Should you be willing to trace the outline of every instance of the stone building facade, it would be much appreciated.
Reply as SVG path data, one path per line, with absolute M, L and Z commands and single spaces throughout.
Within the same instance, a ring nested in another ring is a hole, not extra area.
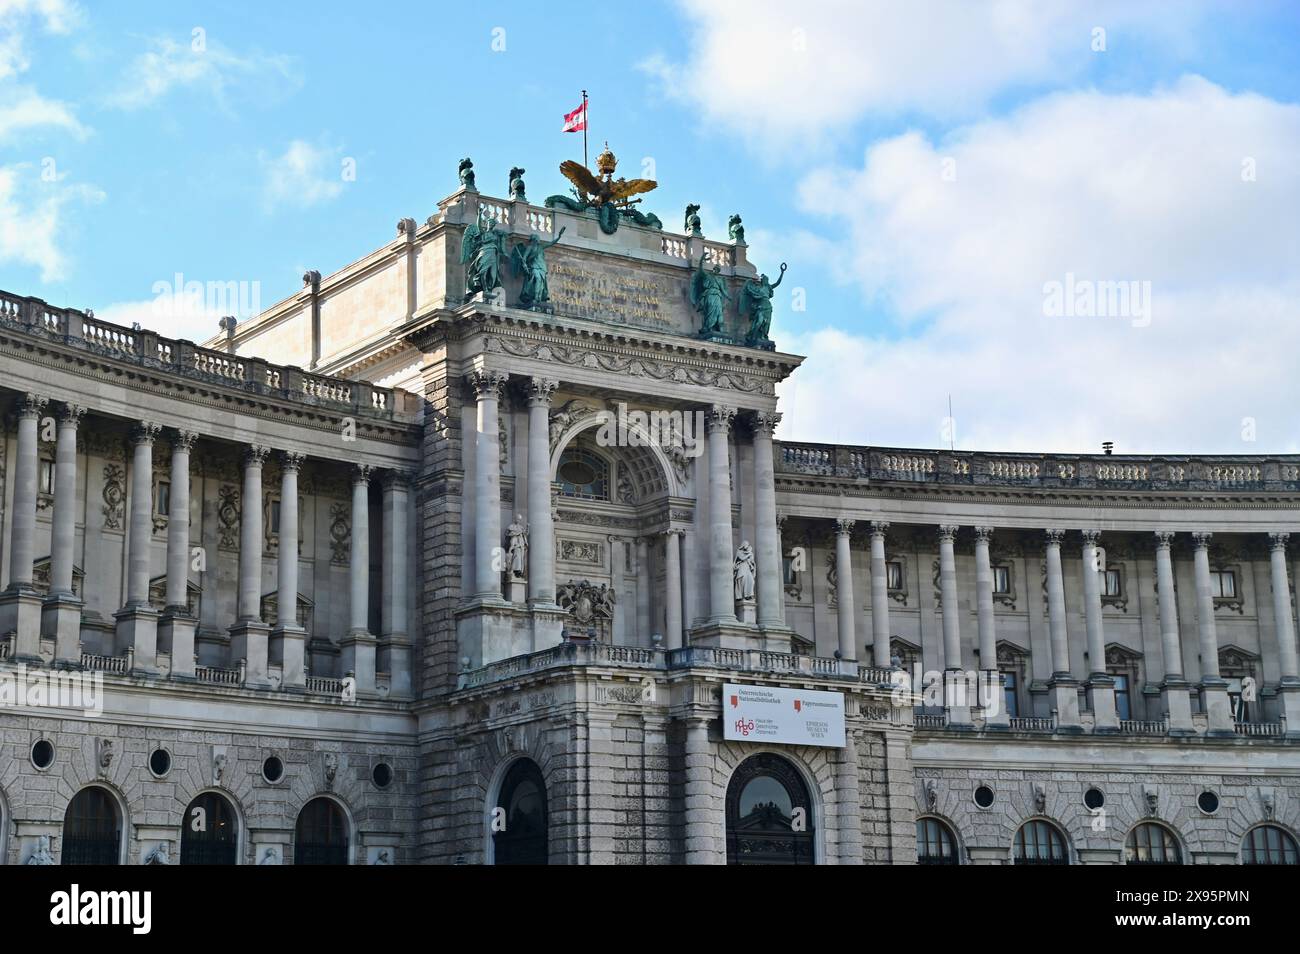
M 759 276 L 741 236 L 725 243 L 575 209 L 481 196 L 470 180 L 422 224 L 404 218 L 392 242 L 328 277 L 309 271 L 300 293 L 202 345 L 0 292 L 0 482 L 0 859 L 8 863 L 1005 863 L 1296 862 L 1300 722 L 1292 532 L 1300 503 L 1300 457 L 1136 457 L 948 452 L 776 442 L 777 385 L 801 365 L 749 327 L 743 303 Z M 506 268 L 502 287 L 470 292 L 464 246 L 471 229 L 496 229 L 507 249 L 546 237 L 550 301 L 521 308 L 521 277 Z M 845 741 L 749 740 L 732 710 L 748 688 L 803 705 L 828 697 Z M 701 336 L 695 307 L 703 273 L 726 293 L 722 328 Z

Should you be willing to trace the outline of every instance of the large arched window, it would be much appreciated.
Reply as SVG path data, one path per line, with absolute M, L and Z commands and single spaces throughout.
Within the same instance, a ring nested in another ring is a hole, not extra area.
M 545 784 L 538 766 L 529 759 L 518 759 L 509 769 L 502 783 L 494 819 L 493 834 L 493 858 L 496 865 L 544 865 L 548 863 L 547 801 Z
M 917 818 L 916 824 L 917 864 L 936 865 L 955 865 L 959 863 L 955 836 L 949 827 L 938 819 L 931 817 Z
M 1125 863 L 1132 865 L 1177 865 L 1182 863 L 1181 853 L 1177 839 L 1167 827 L 1151 822 L 1137 824 L 1130 832 L 1126 842 Z
M 238 824 L 233 807 L 228 799 L 214 792 L 205 792 L 196 797 L 187 807 L 182 824 L 180 864 L 185 865 L 232 865 L 237 863 Z
M 122 820 L 116 801 L 110 793 L 102 787 L 92 786 L 80 791 L 74 796 L 65 813 L 61 860 L 62 864 L 113 865 L 121 863 L 122 841 Z
M 1068 851 L 1064 836 L 1056 826 L 1044 820 L 1036 819 L 1025 823 L 1016 833 L 1014 841 L 1013 856 L 1014 863 L 1018 865 L 1069 865 Z
M 1265 824 L 1256 827 L 1247 832 L 1242 844 L 1242 863 L 1249 865 L 1295 865 L 1300 863 L 1296 840 L 1287 832 L 1278 826 Z
M 807 788 L 797 770 L 785 759 L 771 753 L 761 753 L 750 757 L 737 768 L 728 785 L 726 800 L 727 842 L 727 864 L 814 864 L 814 835 L 812 806 Z
M 318 797 L 304 805 L 297 822 L 294 849 L 294 864 L 299 865 L 346 865 L 348 861 L 348 850 L 349 840 L 347 819 L 341 807 L 334 800 L 324 797 Z
M 574 498 L 606 501 L 610 499 L 609 476 L 609 465 L 603 458 L 591 451 L 581 447 L 570 447 L 563 452 L 558 465 L 557 472 L 561 495 Z

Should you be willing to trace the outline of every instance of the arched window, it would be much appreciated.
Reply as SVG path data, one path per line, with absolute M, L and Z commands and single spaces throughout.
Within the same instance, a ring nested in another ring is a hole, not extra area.
M 182 824 L 180 865 L 232 865 L 237 863 L 238 824 L 233 807 L 227 798 L 213 792 L 205 792 L 196 797 L 186 809 Z
M 1137 824 L 1130 832 L 1126 841 L 1125 862 L 1131 865 L 1177 865 L 1182 863 L 1181 853 L 1177 839 L 1171 831 L 1162 825 L 1150 822 Z
M 796 769 L 785 759 L 769 753 L 761 753 L 750 757 L 737 768 L 728 785 L 726 800 L 727 842 L 727 864 L 813 864 L 815 859 L 812 805 L 806 786 Z
M 936 865 L 957 865 L 959 861 L 955 837 L 950 828 L 940 820 L 930 817 L 917 818 L 916 824 L 917 864 Z
M 609 465 L 602 457 L 584 448 L 572 447 L 562 453 L 557 470 L 561 495 L 574 498 L 606 501 L 610 499 L 609 488 Z
M 1242 844 L 1242 863 L 1250 865 L 1295 865 L 1300 863 L 1296 840 L 1287 832 L 1278 826 L 1265 824 L 1256 827 L 1247 832 Z
M 299 865 L 346 865 L 348 861 L 348 849 L 349 841 L 347 820 L 342 808 L 330 798 L 318 797 L 307 803 L 302 810 L 297 820 L 294 850 L 294 864 Z
M 108 791 L 98 786 L 92 786 L 78 791 L 69 804 L 64 819 L 61 864 L 112 865 L 121 864 L 122 822 L 116 801 Z
M 502 783 L 494 819 L 493 842 L 494 865 L 544 865 L 548 863 L 547 801 L 545 784 L 538 766 L 529 759 L 520 759 L 510 767 Z M 494 824 L 498 818 L 502 824 Z
M 1064 836 L 1056 826 L 1044 820 L 1036 819 L 1026 823 L 1015 833 L 1013 861 L 1018 865 L 1069 865 L 1068 852 Z

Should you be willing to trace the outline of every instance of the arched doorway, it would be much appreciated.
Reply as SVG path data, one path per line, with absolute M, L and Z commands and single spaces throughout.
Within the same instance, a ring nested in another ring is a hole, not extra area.
M 747 759 L 737 768 L 728 785 L 726 800 L 727 864 L 811 864 L 815 862 L 813 812 L 808 790 L 800 774 L 788 760 L 770 753 L 759 753 Z
M 493 825 L 493 857 L 495 865 L 546 865 L 548 861 L 548 830 L 546 788 L 539 767 L 529 759 L 519 759 L 511 765 L 502 782 Z
M 216 792 L 205 792 L 196 797 L 186 809 L 182 825 L 180 865 L 232 865 L 237 863 L 238 837 L 238 822 L 232 805 L 228 799 Z
M 299 815 L 296 827 L 294 850 L 294 865 L 348 865 L 349 834 L 347 818 L 341 806 L 331 798 L 317 797 L 306 804 Z
M 116 865 L 121 863 L 122 843 L 122 818 L 115 798 L 104 787 L 92 786 L 81 790 L 73 797 L 65 813 L 61 854 L 61 864 L 104 865 Z

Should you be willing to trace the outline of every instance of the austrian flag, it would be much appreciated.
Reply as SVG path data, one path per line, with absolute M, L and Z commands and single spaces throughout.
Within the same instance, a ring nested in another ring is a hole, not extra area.
M 563 132 L 577 132 L 586 130 L 587 110 L 587 102 L 584 100 L 583 104 L 573 111 L 565 115 L 564 119 Z

